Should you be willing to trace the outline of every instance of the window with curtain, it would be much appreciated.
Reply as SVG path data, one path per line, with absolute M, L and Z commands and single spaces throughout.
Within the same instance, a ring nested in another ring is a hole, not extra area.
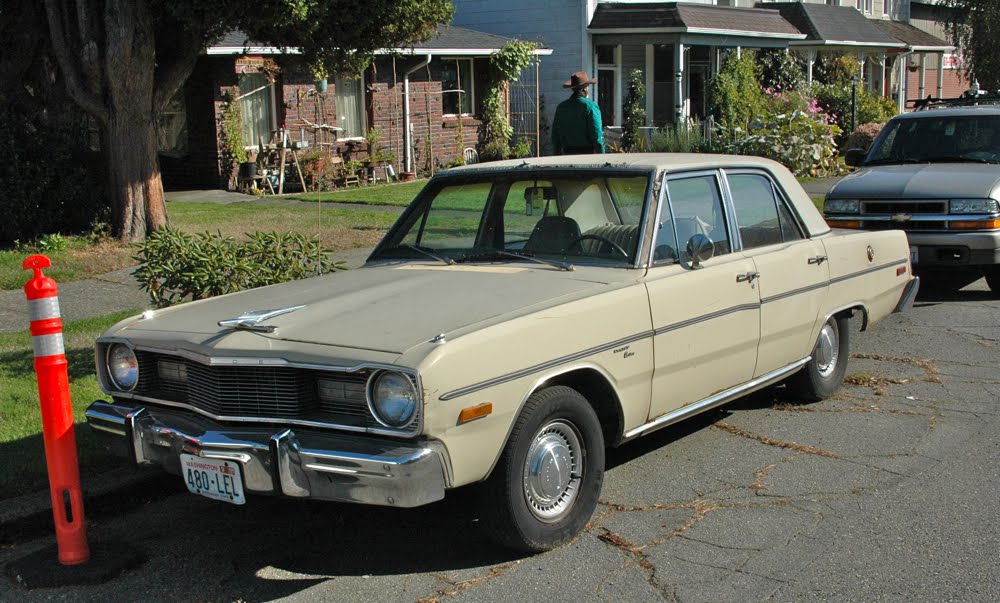
M 265 143 L 270 140 L 272 131 L 276 129 L 274 122 L 273 87 L 264 73 L 244 73 L 239 75 L 240 103 L 242 118 L 243 141 L 245 146 L 257 145 L 261 138 Z
M 364 136 L 365 132 L 363 96 L 361 79 L 357 76 L 343 75 L 336 75 L 334 83 L 335 87 L 337 124 L 342 130 L 339 134 L 339 138 L 359 138 Z
M 442 76 L 442 105 L 443 113 L 452 115 L 461 114 L 471 114 L 474 105 L 473 68 L 473 59 L 445 59 L 443 63 Z

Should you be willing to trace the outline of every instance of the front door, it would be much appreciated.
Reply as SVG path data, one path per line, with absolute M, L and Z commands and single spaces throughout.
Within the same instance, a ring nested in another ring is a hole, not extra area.
M 722 201 L 719 174 L 712 172 L 666 179 L 653 255 L 653 267 L 649 270 L 646 284 L 650 301 L 654 333 L 654 368 L 650 420 L 750 380 L 754 374 L 760 330 L 760 305 L 757 290 L 745 276 L 755 270 L 753 259 L 732 251 Z M 694 234 L 705 234 L 714 241 L 715 256 L 697 266 L 693 265 L 685 250 L 687 242 Z

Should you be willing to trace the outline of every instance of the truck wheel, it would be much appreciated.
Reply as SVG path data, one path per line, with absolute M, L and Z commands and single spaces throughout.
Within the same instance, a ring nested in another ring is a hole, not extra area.
M 483 489 L 480 507 L 480 520 L 490 537 L 506 547 L 523 552 L 538 552 L 552 549 L 569 541 L 581 531 L 594 512 L 603 481 L 605 454 L 602 431 L 596 413 L 584 397 L 569 387 L 555 386 L 533 393 L 516 422 L 496 468 Z
M 801 371 L 791 378 L 789 385 L 795 393 L 809 401 L 818 401 L 829 397 L 838 389 L 844 379 L 849 353 L 849 327 L 847 318 L 834 316 L 829 318 L 822 327 L 810 360 Z

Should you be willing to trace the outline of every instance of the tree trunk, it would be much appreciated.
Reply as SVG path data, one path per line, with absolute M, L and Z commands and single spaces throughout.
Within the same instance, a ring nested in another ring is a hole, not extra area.
M 149 90 L 136 92 L 136 106 L 109 107 L 109 120 L 102 137 L 106 161 L 108 193 L 111 202 L 113 234 L 123 241 L 142 241 L 146 235 L 167 224 L 163 190 L 156 149 L 156 126 L 151 115 L 151 95 Z

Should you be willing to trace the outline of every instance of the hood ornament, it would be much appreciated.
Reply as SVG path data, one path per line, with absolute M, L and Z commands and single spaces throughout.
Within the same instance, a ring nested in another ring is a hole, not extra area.
M 258 332 L 271 333 L 275 331 L 277 327 L 273 325 L 260 324 L 260 323 L 281 315 L 293 312 L 305 308 L 305 305 L 276 309 L 254 310 L 246 312 L 235 318 L 220 320 L 217 324 L 221 327 Z

